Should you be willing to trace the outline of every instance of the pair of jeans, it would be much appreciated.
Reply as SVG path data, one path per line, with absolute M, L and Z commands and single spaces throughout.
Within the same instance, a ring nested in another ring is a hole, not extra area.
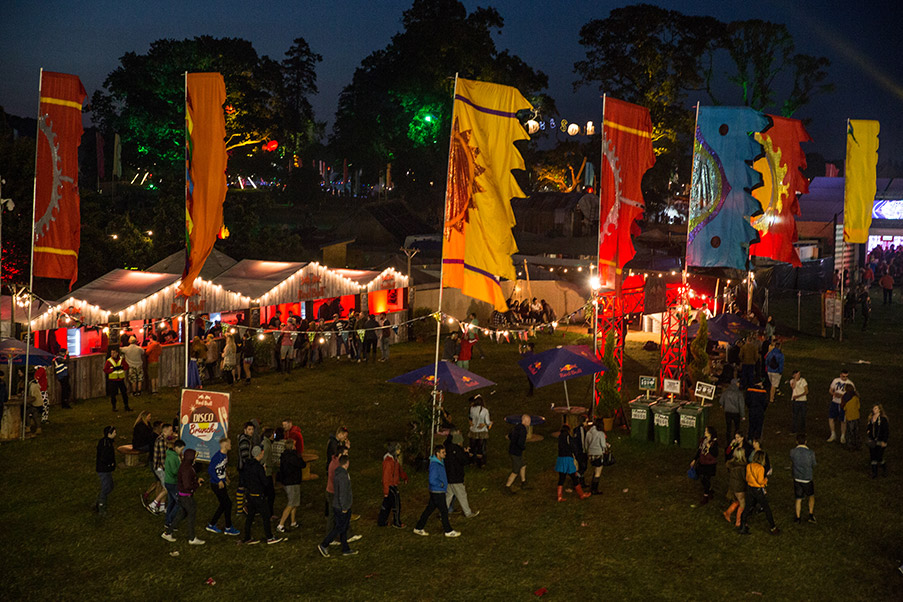
M 728 441 L 730 441 L 735 433 L 740 431 L 741 421 L 741 417 L 740 413 L 732 412 L 725 412 L 726 430 L 726 436 Z
M 109 396 L 110 398 L 113 410 L 116 410 L 117 400 L 117 393 L 120 393 L 122 397 L 125 409 L 129 410 L 129 402 L 126 384 L 123 379 L 117 379 L 113 380 L 109 380 L 108 385 Z
M 100 490 L 96 502 L 99 508 L 106 505 L 108 496 L 112 491 L 114 487 L 113 474 L 112 472 L 97 472 L 100 482 Z
M 387 361 L 389 358 L 389 337 L 384 337 L 380 339 L 380 344 L 381 356 L 383 361 Z
M 791 410 L 792 408 L 792 431 L 797 434 L 804 433 L 806 432 L 806 425 L 807 403 L 808 402 L 796 400 L 792 402 Z
M 747 529 L 749 519 L 760 505 L 765 513 L 766 518 L 771 528 L 775 528 L 775 523 L 767 496 L 765 492 L 764 488 L 748 487 L 746 495 L 746 506 L 741 516 L 741 529 Z
M 741 364 L 740 381 L 740 389 L 746 389 L 753 385 L 756 375 L 756 364 Z
M 255 516 L 260 514 L 263 522 L 264 532 L 267 539 L 271 539 L 273 536 L 272 532 L 271 519 L 268 502 L 263 494 L 248 494 L 246 505 L 248 509 L 243 536 L 243 541 L 249 541 L 251 538 L 251 529 Z
M 749 422 L 748 439 L 759 439 L 761 438 L 764 425 L 764 411 L 757 409 L 753 410 L 751 409 L 749 413 Z
M 176 514 L 168 530 L 170 533 L 180 524 L 183 519 L 187 519 L 187 531 L 188 541 L 195 540 L 196 507 L 196 503 L 193 495 L 184 495 L 178 494 L 177 501 L 181 511 Z
M 892 304 L 892 295 L 893 289 L 883 289 L 883 304 Z
M 438 509 L 444 530 L 447 533 L 453 530 L 449 522 L 448 511 L 446 504 L 446 492 L 432 492 L 431 490 L 428 504 L 421 515 L 416 525 L 416 529 L 421 530 L 425 527 L 426 523 L 433 511 Z
M 326 536 L 320 546 L 326 548 L 338 537 L 341 543 L 341 548 L 343 552 L 350 552 L 350 547 L 348 544 L 348 530 L 351 515 L 350 510 L 344 511 L 339 508 L 333 508 L 332 512 L 335 517 L 335 523 L 333 527 Z
M 167 499 L 165 521 L 165 526 L 171 526 L 176 515 L 180 511 L 180 507 L 177 501 L 178 495 L 178 489 L 177 484 L 164 483 L 164 487 L 167 492 Z
M 384 497 L 377 521 L 378 526 L 387 526 L 390 514 L 393 514 L 393 524 L 397 527 L 402 527 L 401 514 L 401 506 L 400 495 L 397 486 L 390 486 L 388 495 Z
M 211 484 L 212 490 L 218 501 L 218 507 L 208 524 L 215 526 L 220 518 L 224 516 L 225 522 L 225 527 L 228 528 L 232 527 L 231 504 L 227 488 L 225 486 L 220 489 L 219 484 Z

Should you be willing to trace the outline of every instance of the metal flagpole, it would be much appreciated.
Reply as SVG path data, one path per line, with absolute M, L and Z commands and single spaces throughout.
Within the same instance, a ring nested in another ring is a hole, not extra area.
M 39 74 L 38 125 L 36 133 L 35 164 L 33 187 L 33 213 L 31 223 L 31 249 L 30 253 L 28 299 L 26 349 L 24 370 L 25 378 L 25 385 L 23 395 L 22 420 L 22 430 L 21 439 L 25 439 L 27 407 L 30 384 L 28 375 L 32 332 L 32 320 L 34 265 L 35 233 L 36 201 L 36 189 L 38 173 L 38 149 L 40 145 L 40 124 L 41 116 L 40 111 L 43 71 L 42 67 Z M 12 364 L 10 359 L 10 373 Z
M 693 157 L 691 160 L 691 180 L 690 193 L 688 197 L 687 224 L 687 239 L 684 264 L 682 274 L 682 286 L 680 300 L 681 305 L 679 313 L 680 329 L 678 336 L 678 341 L 683 340 L 683 333 L 687 326 L 687 315 L 688 297 L 687 293 L 688 285 L 688 262 L 689 236 L 691 229 L 691 210 L 695 170 L 692 162 L 695 158 L 695 149 L 696 131 L 698 128 L 698 119 L 700 103 L 696 102 L 696 113 L 694 127 Z M 681 350 L 678 366 L 685 365 L 686 361 L 685 350 Z M 683 368 L 679 375 L 681 383 L 681 388 L 683 388 L 684 374 Z
M 188 389 L 189 381 L 189 336 L 190 332 L 189 321 L 190 316 L 188 312 L 189 308 L 189 297 L 185 296 L 184 334 L 184 388 Z M 187 78 L 188 72 L 184 71 L 184 109 L 186 113 L 185 128 L 184 154 L 186 167 L 185 199 L 187 212 L 188 186 L 187 179 L 188 175 L 187 171 L 189 158 L 188 153 L 188 139 L 190 135 L 187 124 L 187 102 L 188 98 L 187 93 Z M 188 258 L 188 249 L 186 246 L 186 266 Z
M 841 243 L 840 266 L 840 296 L 841 318 L 839 326 L 839 342 L 843 342 L 843 326 L 845 319 L 845 310 L 846 302 L 844 296 L 845 281 L 846 277 L 845 262 L 845 225 L 846 217 L 845 213 L 846 205 L 846 185 L 844 188 L 844 223 L 842 231 Z M 850 120 L 846 119 L 846 131 L 849 136 L 850 127 Z M 834 234 L 836 240 L 836 227 Z M 847 177 L 846 172 L 844 177 Z
M 439 397 L 438 382 L 438 368 L 440 356 L 440 345 L 442 321 L 442 308 L 444 285 L 444 252 L 440 265 L 440 282 L 437 314 L 436 319 L 437 323 L 436 330 L 435 360 L 434 365 L 434 384 L 432 394 L 432 420 L 430 436 L 430 456 L 433 456 L 434 444 L 434 437 L 436 430 L 437 398 Z M 453 97 L 453 109 L 451 118 L 449 152 L 449 160 L 450 162 L 454 141 L 453 137 L 454 123 L 454 105 L 457 89 L 458 74 L 456 72 L 455 79 Z M 445 240 L 445 220 L 443 223 L 443 248 Z M 448 180 L 447 178 L 446 193 L 446 200 L 448 193 Z

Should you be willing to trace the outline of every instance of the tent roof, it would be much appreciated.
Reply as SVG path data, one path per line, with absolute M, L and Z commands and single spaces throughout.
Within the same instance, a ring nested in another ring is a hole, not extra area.
M 259 298 L 308 264 L 301 262 L 282 262 L 245 259 L 237 263 L 214 278 L 213 282 L 228 290 L 239 293 L 253 299 Z
M 70 293 L 55 303 L 55 305 L 61 304 L 70 298 L 78 299 L 99 307 L 112 313 L 116 313 L 180 280 L 181 274 L 156 273 L 121 269 L 114 269 L 103 276 Z
M 379 276 L 380 272 L 368 270 L 347 269 L 343 268 L 341 269 L 330 269 L 330 271 L 334 272 L 348 279 L 361 286 L 365 286 L 378 276 Z
M 200 277 L 206 280 L 211 280 L 236 264 L 236 260 L 230 257 L 214 248 L 208 257 L 200 273 Z M 185 250 L 180 250 L 149 267 L 146 271 L 151 272 L 182 275 L 185 265 Z

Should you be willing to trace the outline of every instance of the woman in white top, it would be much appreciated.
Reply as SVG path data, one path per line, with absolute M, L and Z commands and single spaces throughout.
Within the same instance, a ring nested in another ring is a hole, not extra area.
M 591 495 L 600 495 L 599 484 L 603 466 L 603 455 L 607 448 L 607 444 L 606 437 L 602 429 L 601 419 L 597 418 L 592 424 L 585 438 L 585 448 L 590 464 L 593 468 L 593 475 L 591 483 Z
M 222 374 L 224 379 L 231 385 L 240 378 L 238 368 L 237 347 L 232 334 L 226 335 L 226 341 L 224 349 L 222 353 Z
M 790 381 L 791 392 L 792 418 L 792 433 L 797 434 L 806 433 L 806 419 L 808 388 L 808 384 L 806 379 L 802 378 L 799 370 L 795 370 Z
M 481 395 L 478 394 L 470 397 L 471 407 L 469 415 L 470 423 L 470 430 L 469 434 L 470 444 L 470 450 L 474 457 L 474 462 L 479 469 L 486 465 L 486 454 L 489 435 L 489 430 L 492 425 L 489 412 L 485 406 Z

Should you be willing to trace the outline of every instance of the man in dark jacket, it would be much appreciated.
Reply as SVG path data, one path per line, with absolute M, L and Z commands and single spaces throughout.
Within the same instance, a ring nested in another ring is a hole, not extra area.
M 349 459 L 348 455 L 343 455 L 338 460 L 339 464 L 333 475 L 334 487 L 333 509 L 335 516 L 335 525 L 318 546 L 318 551 L 325 557 L 329 557 L 328 547 L 337 536 L 340 540 L 343 556 L 357 555 L 357 550 L 352 550 L 348 544 L 347 532 L 351 517 L 351 508 L 353 500 L 350 478 L 348 473 Z
M 326 457 L 330 460 L 338 454 L 339 447 L 343 445 L 349 447 L 347 444 L 349 433 L 348 429 L 343 426 L 339 427 L 334 435 L 330 435 L 327 445 L 327 452 Z
M 748 437 L 751 439 L 761 439 L 764 425 L 764 416 L 769 404 L 767 391 L 765 389 L 762 379 L 759 379 L 747 389 L 746 396 L 746 402 L 748 413 L 749 422 Z
M 271 515 L 266 497 L 267 483 L 268 478 L 261 462 L 264 455 L 263 448 L 259 445 L 252 448 L 251 453 L 251 458 L 244 463 L 242 471 L 242 478 L 246 490 L 248 511 L 244 530 L 242 544 L 258 544 L 259 540 L 251 539 L 251 529 L 255 515 L 260 514 L 263 521 L 263 525 L 268 544 L 275 544 L 281 542 L 284 538 L 275 538 L 272 533 L 271 524 Z
M 446 451 L 445 465 L 448 483 L 446 494 L 446 503 L 449 513 L 453 511 L 452 500 L 457 499 L 466 518 L 471 518 L 479 514 L 479 511 L 473 512 L 470 508 L 464 483 L 464 467 L 470 460 L 469 453 L 459 444 L 463 442 L 463 437 L 456 428 L 451 428 L 444 444 Z
M 278 479 L 284 486 L 287 502 L 276 530 L 284 534 L 286 521 L 291 518 L 290 526 L 295 529 L 299 526 L 296 520 L 297 509 L 300 505 L 301 494 L 300 489 L 302 481 L 302 472 L 307 463 L 295 451 L 295 441 L 291 439 L 285 439 L 285 449 L 281 455 Z
M 96 469 L 100 482 L 100 491 L 93 508 L 97 512 L 102 516 L 106 514 L 107 501 L 107 497 L 114 487 L 113 476 L 112 474 L 116 467 L 115 451 L 113 442 L 116 436 L 116 429 L 112 426 L 106 426 L 103 431 L 103 436 L 99 441 L 97 445 L 96 458 Z
M 195 449 L 185 449 L 177 475 L 178 497 L 178 502 L 181 512 L 177 512 L 172 522 L 160 536 L 164 539 L 171 542 L 177 541 L 172 533 L 183 519 L 187 519 L 187 534 L 190 545 L 204 545 L 205 541 L 197 538 L 195 534 L 195 522 L 197 509 L 194 495 L 203 480 L 198 478 L 193 465 L 197 454 Z
M 365 324 L 365 331 L 363 343 L 363 361 L 369 361 L 371 352 L 374 360 L 377 358 L 377 350 L 378 336 L 377 329 L 379 325 L 375 318 L 371 315 L 368 315 Z
M 256 428 L 254 423 L 250 421 L 245 423 L 243 431 L 238 438 L 238 461 L 239 481 L 236 493 L 236 499 L 237 513 L 241 513 L 245 511 L 245 486 L 243 481 L 244 467 L 248 460 L 251 459 L 251 452 L 253 445 L 253 439 Z
M 526 414 L 522 416 L 521 423 L 515 426 L 509 434 L 509 454 L 512 464 L 512 468 L 506 483 L 506 488 L 509 493 L 515 493 L 511 486 L 519 475 L 521 479 L 521 489 L 526 489 L 526 480 L 525 476 L 526 466 L 523 459 L 523 453 L 526 448 L 527 428 L 531 423 L 531 416 Z

